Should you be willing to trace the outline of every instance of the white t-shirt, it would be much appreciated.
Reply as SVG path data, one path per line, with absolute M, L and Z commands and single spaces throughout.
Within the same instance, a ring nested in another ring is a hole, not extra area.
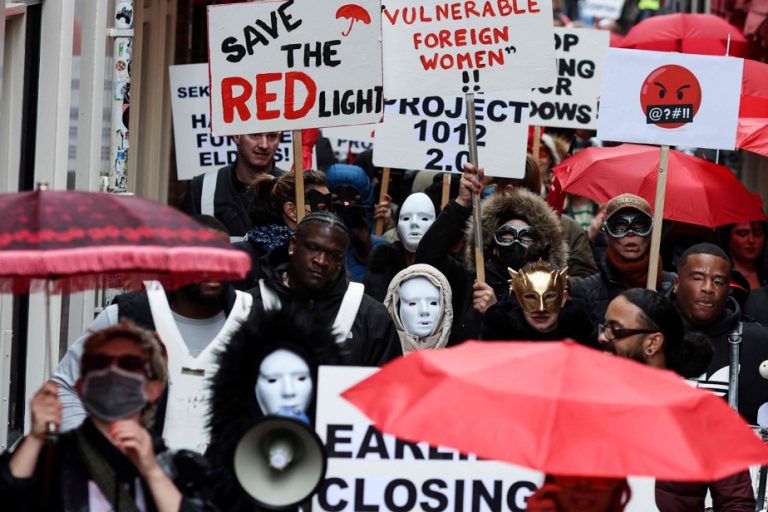
M 215 316 L 204 319 L 194 319 L 180 315 L 175 312 L 172 312 L 174 320 L 185 343 L 189 351 L 191 356 L 196 358 L 216 337 L 222 329 L 228 316 L 222 311 Z

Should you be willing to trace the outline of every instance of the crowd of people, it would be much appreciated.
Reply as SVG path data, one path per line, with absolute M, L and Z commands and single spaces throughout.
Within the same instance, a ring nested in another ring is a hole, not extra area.
M 468 164 L 443 205 L 439 181 L 396 172 L 389 197 L 376 202 L 379 173 L 362 154 L 357 165 L 336 163 L 304 173 L 305 201 L 295 204 L 296 176 L 274 166 L 280 132 L 237 136 L 236 163 L 193 179 L 183 206 L 188 213 L 251 256 L 253 268 L 243 282 L 205 282 L 170 291 L 148 280 L 143 291 L 121 295 L 98 315 L 86 333 L 72 343 L 53 376 L 31 399 L 31 429 L 19 446 L 0 457 L 0 498 L 13 510 L 253 510 L 253 502 L 237 482 L 232 463 L 237 442 L 258 418 L 279 413 L 312 422 L 318 365 L 378 366 L 411 351 L 439 349 L 469 340 L 570 340 L 657 368 L 670 370 L 700 386 L 728 398 L 731 344 L 740 344 L 737 410 L 750 424 L 768 427 L 768 384 L 759 367 L 768 357 L 768 256 L 764 221 L 728 225 L 700 240 L 693 239 L 653 276 L 656 291 L 646 289 L 654 211 L 646 200 L 630 193 L 616 196 L 602 206 L 574 196 L 564 214 L 554 211 L 543 197 L 547 164 L 529 154 L 523 179 L 493 179 Z M 755 499 L 747 472 L 720 481 L 685 484 L 657 481 L 657 504 L 661 510 L 702 510 L 707 489 L 711 491 L 717 510 L 755 510 Z M 624 480 L 579 479 L 550 474 L 540 492 L 530 499 L 531 510 L 575 510 L 566 503 L 590 493 L 602 505 L 588 510 L 622 510 L 631 493 Z M 471 222 L 474 194 L 479 194 L 482 227 L 475 251 Z M 372 230 L 377 220 L 386 227 L 381 235 Z M 485 279 L 478 279 L 478 266 L 483 265 Z M 578 219 L 568 217 L 578 207 Z

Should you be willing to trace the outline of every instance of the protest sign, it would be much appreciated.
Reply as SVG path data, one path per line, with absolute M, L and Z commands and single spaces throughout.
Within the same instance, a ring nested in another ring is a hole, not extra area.
M 386 100 L 384 120 L 375 130 L 373 160 L 376 166 L 418 170 L 462 172 L 462 165 L 470 160 L 467 148 L 468 132 L 464 97 L 450 97 L 430 96 L 421 98 Z M 479 159 L 487 175 L 514 178 L 522 178 L 524 174 L 528 127 L 527 118 L 528 107 L 527 92 L 514 93 L 518 99 L 499 99 L 484 94 L 474 98 Z
M 592 129 L 597 129 L 597 108 L 600 91 L 604 54 L 609 45 L 609 32 L 601 30 L 554 27 L 557 79 L 553 86 L 534 88 L 531 97 L 530 124 L 539 126 Z
M 374 368 L 320 366 L 319 371 L 316 422 L 316 431 L 325 444 L 328 457 L 328 467 L 325 479 L 313 500 L 313 510 L 334 511 L 409 511 L 414 510 L 520 512 L 527 508 L 526 500 L 543 480 L 542 473 L 510 464 L 484 460 L 443 447 L 436 447 L 423 443 L 409 443 L 377 431 L 366 417 L 340 396 L 341 392 L 379 370 Z M 655 511 L 653 479 L 633 479 L 629 480 L 634 494 L 626 512 L 648 512 Z
M 611 19 L 614 20 L 620 19 L 624 4 L 624 0 L 584 0 L 581 9 L 582 16 L 586 16 Z
M 346 4 L 340 0 L 330 0 L 322 2 L 297 2 L 289 0 L 252 2 L 208 7 L 208 15 L 212 132 L 220 135 L 370 123 L 379 121 L 382 105 L 382 74 L 380 33 L 381 19 L 380 3 L 373 0 L 359 0 L 354 4 Z
M 554 49 L 552 43 L 552 7 L 550 1 L 532 0 L 462 0 L 451 2 L 440 0 L 384 0 L 383 5 L 382 28 L 384 59 L 384 92 L 388 99 L 435 95 L 450 96 L 483 91 L 487 93 L 551 85 L 554 80 Z
M 202 64 L 177 65 L 169 67 L 171 95 L 171 105 L 173 121 L 177 174 L 178 180 L 188 180 L 200 174 L 218 169 L 235 161 L 237 154 L 237 148 L 233 136 L 213 136 L 210 131 L 208 65 Z M 277 151 L 274 156 L 275 164 L 279 167 L 286 170 L 290 169 L 293 163 L 292 134 L 288 131 L 283 131 Z
M 717 149 L 733 149 L 735 145 L 743 63 L 742 59 L 674 53 L 621 49 L 607 49 L 606 54 L 598 122 L 598 138 L 611 141 L 646 143 L 662 145 L 678 145 Z
M 337 161 L 346 162 L 349 155 L 357 155 L 364 151 L 373 147 L 373 131 L 379 126 L 376 124 L 362 125 L 328 128 L 322 130 L 322 135 L 328 139 Z

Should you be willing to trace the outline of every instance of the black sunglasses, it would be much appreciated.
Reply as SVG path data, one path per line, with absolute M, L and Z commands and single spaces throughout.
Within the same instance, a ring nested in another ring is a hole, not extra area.
M 135 373 L 142 373 L 151 378 L 151 373 L 148 361 L 140 356 L 132 355 L 121 355 L 117 356 L 102 354 L 84 354 L 81 363 L 83 374 L 90 370 L 102 370 L 111 367 L 113 365 L 123 370 Z
M 600 335 L 604 336 L 607 341 L 611 342 L 619 340 L 638 334 L 648 334 L 658 332 L 658 330 L 646 329 L 626 329 L 600 323 L 598 326 L 598 330 Z

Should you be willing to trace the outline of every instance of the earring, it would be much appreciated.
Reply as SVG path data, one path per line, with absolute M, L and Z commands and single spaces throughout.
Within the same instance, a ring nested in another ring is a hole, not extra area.
M 652 356 L 654 354 L 654 350 L 651 348 L 647 348 L 645 352 L 648 356 Z

